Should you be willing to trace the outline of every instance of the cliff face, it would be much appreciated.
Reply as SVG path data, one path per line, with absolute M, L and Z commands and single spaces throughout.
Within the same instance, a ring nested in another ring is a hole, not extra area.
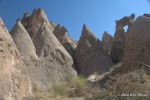
M 40 90 L 48 90 L 51 86 L 61 83 L 59 82 L 64 82 L 72 80 L 72 79 L 77 77 L 77 73 L 76 72 L 73 68 L 74 66 L 73 59 L 62 45 L 57 39 L 53 33 L 53 29 L 50 24 L 48 20 L 46 15 L 42 9 L 36 9 L 38 10 L 34 10 L 31 16 L 25 14 L 21 22 L 17 21 L 16 25 L 14 27 L 11 32 L 11 34 L 16 44 L 18 49 L 21 54 L 24 61 L 24 63 L 29 67 L 24 67 L 25 72 L 29 75 L 32 83 L 32 86 Z M 64 33 L 59 33 L 60 35 Z
M 126 39 L 126 35 L 128 32 L 130 28 L 131 27 L 134 20 L 135 15 L 134 14 L 130 14 L 132 15 L 124 17 L 121 19 L 116 21 L 116 31 L 115 33 L 113 42 L 111 52 L 110 54 L 114 62 L 117 62 L 122 61 L 124 54 L 124 50 Z M 128 26 L 127 32 L 126 33 L 124 27 L 127 26 Z
M 109 69 L 113 64 L 113 63 L 110 56 L 107 53 L 104 49 L 104 48 L 102 44 L 93 34 L 93 33 L 90 32 L 88 28 L 84 25 L 83 28 L 81 37 L 80 37 L 76 51 L 76 60 L 77 66 L 79 70 L 79 73 L 85 76 L 92 75 L 90 74 L 97 73 L 101 74 L 103 73 L 109 70 Z
M 136 19 L 136 20 L 133 24 L 130 30 L 127 34 L 126 37 L 126 41 L 127 41 L 126 43 L 124 57 L 123 61 L 124 63 L 124 70 L 129 70 L 138 68 L 140 66 L 150 65 L 150 55 L 149 57 L 150 52 L 149 47 L 150 49 L 149 41 L 150 43 L 150 27 L 149 29 L 150 21 L 150 17 L 141 16 Z
M 74 59 L 74 55 L 75 51 L 77 45 L 76 45 L 75 41 L 74 41 L 68 36 L 67 29 L 65 27 L 58 25 L 54 28 L 54 31 L 53 32 L 56 37 L 60 42 L 63 46 Z
M 13 39 L 19 51 L 23 58 L 23 59 L 30 58 L 30 57 L 37 58 L 36 51 L 36 50 L 32 41 L 29 35 L 29 34 L 23 26 L 21 22 L 18 20 L 13 28 L 10 32 Z
M 2 20 L 0 18 L 0 70 L 1 68 L 0 73 L 0 99 L 5 100 L 20 100 L 24 97 L 27 97 L 32 95 L 31 88 L 32 90 L 29 78 L 23 74 L 23 71 L 21 69 L 25 66 L 16 47 L 13 41 Z
M 32 15 L 30 15 L 27 13 L 25 13 L 21 21 L 26 30 L 28 31 L 30 35 L 32 40 L 34 41 L 34 40 L 36 33 L 39 29 L 43 23 L 46 23 L 50 29 L 52 31 L 53 31 L 53 27 L 52 26 L 49 22 L 47 17 L 43 9 L 37 8 L 39 9 L 34 9 Z

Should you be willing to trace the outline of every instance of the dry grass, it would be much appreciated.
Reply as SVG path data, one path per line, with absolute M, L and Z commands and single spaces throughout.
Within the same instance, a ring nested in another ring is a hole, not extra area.
M 137 70 L 139 71 L 130 72 L 125 74 L 120 75 L 118 74 L 112 77 L 110 77 L 109 81 L 108 79 L 104 85 L 104 87 L 91 87 L 87 85 L 86 80 L 85 78 L 81 77 L 81 76 L 75 79 L 68 83 L 62 83 L 58 85 L 56 85 L 50 88 L 49 91 L 43 92 L 40 91 L 35 88 L 33 89 L 34 91 L 34 97 L 31 97 L 33 98 L 29 100 L 84 100 L 82 99 L 87 100 L 149 100 L 150 98 L 150 75 L 145 74 L 145 72 L 141 70 Z M 127 94 L 131 95 L 132 93 L 132 96 L 123 96 L 124 94 L 129 95 Z M 147 95 L 145 96 L 140 96 L 142 95 Z
M 85 78 L 84 78 L 80 76 L 77 78 L 72 80 L 71 82 L 65 83 L 60 84 L 52 87 L 52 89 L 51 89 L 53 94 L 56 95 L 62 96 L 75 97 L 80 97 L 84 95 L 86 87 L 86 82 Z
M 150 80 L 148 79 L 144 79 L 144 77 L 145 73 L 141 70 L 140 71 L 130 72 L 126 74 L 120 75 L 116 75 L 109 80 L 105 83 L 105 88 L 97 89 L 91 89 L 90 88 L 89 93 L 86 97 L 85 96 L 86 100 L 149 100 L 150 98 L 150 88 L 149 84 L 146 83 Z M 142 95 L 146 95 L 147 96 L 142 96 Z M 127 96 L 122 96 L 125 95 Z M 129 95 L 131 96 L 128 96 Z

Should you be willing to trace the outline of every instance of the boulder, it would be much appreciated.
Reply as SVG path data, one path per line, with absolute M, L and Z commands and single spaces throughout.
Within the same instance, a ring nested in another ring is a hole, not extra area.
M 109 55 L 110 53 L 112 48 L 113 38 L 110 34 L 105 31 L 104 34 L 103 32 L 102 42 L 108 53 Z
M 149 68 L 150 62 L 150 49 L 149 51 L 150 46 L 149 41 L 150 43 L 150 27 L 149 29 L 150 23 L 150 17 L 140 16 L 139 16 L 133 24 L 131 28 L 127 34 L 126 35 L 126 43 L 124 56 L 123 61 L 123 66 L 122 71 L 127 71 L 132 69 L 136 69 L 136 67 L 148 65 Z
M 78 45 L 76 49 L 76 54 L 75 52 L 76 59 L 76 63 L 80 74 L 86 76 L 92 75 L 94 73 L 102 74 L 103 73 L 106 71 L 110 70 L 109 69 L 113 64 L 113 63 L 110 56 L 108 54 L 105 50 L 102 44 L 89 30 L 86 26 L 85 24 L 83 27 L 82 34 L 79 40 Z
M 0 100 L 20 100 L 24 98 L 24 97 L 28 97 L 32 95 L 32 91 L 31 83 L 29 77 L 24 74 L 24 71 L 20 70 L 25 66 L 17 49 L 15 44 L 14 44 L 13 40 L 11 36 L 7 30 L 2 20 L 0 18 Z
M 58 24 L 54 29 L 54 31 L 53 32 L 56 37 L 63 46 L 74 59 L 74 54 L 76 46 L 77 46 L 75 42 L 68 36 L 67 29 L 65 27 L 61 26 Z

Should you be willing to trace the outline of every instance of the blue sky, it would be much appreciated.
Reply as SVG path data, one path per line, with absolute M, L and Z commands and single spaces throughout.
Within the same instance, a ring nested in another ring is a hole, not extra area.
M 147 0 L 0 0 L 0 16 L 4 21 L 8 29 L 10 30 L 15 23 L 15 22 L 17 18 L 21 18 L 24 12 L 29 12 L 31 13 L 34 8 L 43 8 L 45 11 L 49 19 L 49 21 L 52 21 L 60 24 L 65 26 L 68 30 L 70 36 L 75 39 L 79 39 L 81 32 L 83 24 L 86 24 L 89 28 L 97 37 L 101 39 L 103 32 L 106 31 L 112 35 L 115 33 L 115 20 L 119 19 L 130 14 L 135 13 L 137 17 L 138 15 L 142 15 L 145 13 L 150 13 L 150 5 Z

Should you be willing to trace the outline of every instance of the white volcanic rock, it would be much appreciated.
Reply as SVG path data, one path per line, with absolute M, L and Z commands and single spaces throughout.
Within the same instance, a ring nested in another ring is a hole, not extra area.
M 32 14 L 32 15 L 27 14 L 29 13 L 25 13 L 21 21 L 23 25 L 27 30 L 29 33 L 32 39 L 33 41 L 34 39 L 34 38 L 36 34 L 36 33 L 43 23 L 46 23 L 52 32 L 53 30 L 53 28 L 49 22 L 47 17 L 43 9 L 39 8 L 38 9 L 34 9 L 34 10 Z
M 51 31 L 48 25 L 44 22 L 41 26 L 36 33 L 34 37 L 33 44 L 28 34 L 21 24 L 19 20 L 11 32 L 16 42 L 18 48 L 21 48 L 23 55 L 26 56 L 26 60 L 25 58 L 24 61 L 27 67 L 24 67 L 24 71 L 29 75 L 32 83 L 33 88 L 36 88 L 40 90 L 44 91 L 48 90 L 51 86 L 58 84 L 61 82 L 69 81 L 73 78 L 75 78 L 77 77 L 77 73 L 76 72 L 72 67 L 74 66 L 73 61 L 71 57 L 65 49 L 56 38 L 52 32 Z M 28 51 L 31 51 L 31 54 L 34 56 L 38 55 L 39 58 L 37 60 L 36 57 L 30 57 Z M 22 49 L 22 45 L 20 44 L 24 44 L 24 45 Z M 27 49 L 23 49 L 25 46 L 26 48 Z M 28 38 L 28 43 L 27 41 Z M 36 55 L 35 53 L 36 50 Z M 34 43 L 34 47 L 33 45 Z
M 10 32 L 16 45 L 17 45 L 17 47 L 20 53 L 23 57 L 24 59 L 32 57 L 33 58 L 37 58 L 36 51 L 32 41 L 28 33 L 19 20 L 18 20 L 13 28 Z
M 19 53 L 15 45 L 11 36 L 8 32 L 2 20 L 0 18 L 0 100 L 20 100 L 24 98 L 32 95 L 31 89 L 31 84 L 29 78 L 22 73 L 25 72 L 21 70 L 25 65 L 23 63 Z
M 40 82 L 36 83 L 40 85 L 37 85 L 37 86 L 45 88 L 50 87 L 50 86 L 58 84 L 58 83 L 71 80 L 71 79 L 76 77 L 77 75 L 76 71 L 72 68 L 74 66 L 73 61 L 71 57 L 65 49 L 56 38 L 49 28 L 46 23 L 43 23 L 36 35 L 34 41 L 33 40 L 36 50 L 37 48 L 37 53 L 40 58 L 40 61 L 38 65 L 40 70 L 39 71 L 38 73 L 41 73 L 38 76 Z

